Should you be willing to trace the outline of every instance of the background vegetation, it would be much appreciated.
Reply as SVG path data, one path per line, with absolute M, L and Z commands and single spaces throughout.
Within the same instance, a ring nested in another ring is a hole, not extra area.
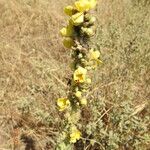
M 59 31 L 65 23 L 63 11 L 63 7 L 71 3 L 71 0 L 11 0 L 0 0 L 0 95 L 0 149 L 3 150 L 25 150 L 50 150 L 55 148 L 58 138 L 58 134 L 61 129 L 63 115 L 57 109 L 55 105 L 56 99 L 67 94 L 66 92 L 68 88 L 67 82 L 71 75 L 70 64 L 70 52 L 62 47 L 61 39 Z M 83 135 L 86 140 L 85 144 L 80 141 L 75 145 L 75 149 L 88 150 L 150 150 L 150 82 L 150 6 L 148 0 L 101 0 L 95 12 L 97 19 L 96 36 L 91 40 L 91 44 L 100 50 L 103 63 L 95 73 L 91 75 L 94 82 L 91 88 L 91 92 L 87 96 L 89 100 L 88 108 L 82 109 L 82 118 L 81 123 L 84 128 Z M 89 139 L 95 140 L 90 143 Z

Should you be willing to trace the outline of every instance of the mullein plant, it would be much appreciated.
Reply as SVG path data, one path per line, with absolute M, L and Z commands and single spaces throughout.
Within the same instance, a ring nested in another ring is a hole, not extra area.
M 79 122 L 81 118 L 81 111 L 82 107 L 84 107 L 88 104 L 88 100 L 86 99 L 86 95 L 89 89 L 90 83 L 91 85 L 91 80 L 89 76 L 89 71 L 96 68 L 101 61 L 100 60 L 100 52 L 97 50 L 90 48 L 88 42 L 90 38 L 90 37 L 94 35 L 94 30 L 93 26 L 96 20 L 96 18 L 90 14 L 90 10 L 95 8 L 98 1 L 94 0 L 77 0 L 71 7 L 71 5 L 64 8 L 64 10 L 65 14 L 69 16 L 69 18 L 67 26 L 61 29 L 60 32 L 63 38 L 63 45 L 67 48 L 71 50 L 72 58 L 72 62 L 71 67 L 73 71 L 72 79 L 71 80 L 70 89 L 68 93 L 68 96 L 64 98 L 59 98 L 57 101 L 57 106 L 59 110 L 59 111 L 64 112 L 64 120 L 65 124 L 62 132 L 60 136 L 58 137 L 64 142 L 59 142 L 62 144 L 59 144 L 59 149 L 65 149 L 63 145 L 71 145 L 75 143 L 79 140 L 82 139 L 81 126 Z

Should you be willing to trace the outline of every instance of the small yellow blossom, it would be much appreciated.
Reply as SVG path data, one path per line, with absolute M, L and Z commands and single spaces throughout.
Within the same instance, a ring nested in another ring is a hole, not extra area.
M 70 106 L 70 101 L 66 98 L 60 98 L 57 100 L 57 104 L 59 108 L 59 111 L 63 111 L 64 110 Z
M 72 16 L 71 18 L 73 25 L 77 26 L 81 24 L 82 22 L 83 24 L 84 18 L 84 14 L 82 12 L 78 12 L 80 13 L 77 13 L 73 15 Z
M 82 94 L 82 92 L 81 91 L 77 91 L 75 94 L 76 97 L 81 98 Z
M 92 9 L 96 7 L 97 1 L 98 0 L 89 0 L 90 5 L 90 9 Z
M 96 60 L 100 57 L 100 53 L 97 49 L 95 52 L 92 48 L 89 53 L 89 56 L 90 60 Z
M 88 11 L 90 9 L 90 5 L 88 0 L 79 0 L 75 2 L 75 6 L 77 10 L 81 12 Z
M 71 129 L 70 140 L 71 143 L 77 143 L 75 142 L 81 138 L 81 132 L 75 127 L 74 127 Z
M 81 105 L 87 105 L 87 99 L 84 98 L 80 100 Z
M 85 82 L 86 81 L 86 77 L 87 71 L 86 69 L 82 67 L 77 67 L 79 68 L 75 70 L 74 75 L 74 81 L 81 83 Z
M 79 0 L 75 2 L 75 8 L 80 12 L 88 11 L 88 10 L 92 9 L 96 6 L 97 2 L 96 0 Z
M 69 15 L 67 16 L 72 16 L 74 13 L 74 7 L 69 5 L 70 6 L 65 7 L 64 10 L 65 14 Z
M 74 40 L 72 38 L 68 37 L 63 40 L 63 45 L 67 48 L 72 48 L 70 47 L 74 46 Z
M 94 68 L 92 69 L 96 69 L 99 64 L 103 62 L 99 59 L 100 55 L 100 52 L 97 50 L 91 49 L 89 52 L 88 56 L 89 62 L 88 63 L 89 67 L 87 68 L 91 69 Z

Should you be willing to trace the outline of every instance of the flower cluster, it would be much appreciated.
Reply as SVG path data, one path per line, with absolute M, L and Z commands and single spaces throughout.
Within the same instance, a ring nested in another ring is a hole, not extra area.
M 87 105 L 89 103 L 88 102 L 85 96 L 88 91 L 91 80 L 88 73 L 90 69 L 95 69 L 101 61 L 100 60 L 100 52 L 97 50 L 89 48 L 88 41 L 89 38 L 94 35 L 94 31 L 93 27 L 94 23 L 97 19 L 88 12 L 92 9 L 96 7 L 97 1 L 95 0 L 78 0 L 72 5 L 74 6 L 68 6 L 64 8 L 64 11 L 69 17 L 68 25 L 60 30 L 60 32 L 63 37 L 63 44 L 66 48 L 70 48 L 72 51 L 72 60 L 73 58 L 72 67 L 73 73 L 70 86 L 70 90 L 67 98 L 59 98 L 57 101 L 57 105 L 60 111 L 65 111 L 66 113 L 66 118 L 67 124 L 66 126 L 68 133 L 65 133 L 70 136 L 68 136 L 70 143 L 74 143 L 81 138 L 81 133 L 79 130 L 78 122 L 80 118 L 79 112 L 80 113 L 82 107 Z
M 75 41 L 74 41 L 76 37 L 87 36 L 92 36 L 94 34 L 92 26 L 96 20 L 95 17 L 94 17 L 89 14 L 88 15 L 88 11 L 96 6 L 96 0 L 79 0 L 75 2 L 73 6 L 68 6 L 64 8 L 64 11 L 69 17 L 68 25 L 60 30 L 61 35 L 64 37 L 63 42 L 64 46 L 68 48 L 70 48 L 75 45 Z

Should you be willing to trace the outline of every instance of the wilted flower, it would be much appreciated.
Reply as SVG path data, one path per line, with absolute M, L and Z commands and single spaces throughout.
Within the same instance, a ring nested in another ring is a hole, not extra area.
M 72 16 L 71 18 L 73 25 L 77 26 L 81 24 L 82 22 L 83 24 L 84 18 L 84 14 L 82 12 L 78 12 L 80 13 L 77 13 L 73 15 Z
M 57 100 L 57 104 L 59 108 L 59 111 L 63 111 L 64 110 L 70 106 L 70 101 L 66 98 L 60 98 Z
M 82 67 L 77 67 L 79 68 L 75 70 L 74 75 L 74 81 L 81 83 L 85 82 L 86 78 L 87 69 L 86 71 L 86 69 Z
M 70 142 L 73 143 L 77 143 L 75 142 L 81 138 L 81 133 L 76 127 L 72 127 L 70 137 Z

